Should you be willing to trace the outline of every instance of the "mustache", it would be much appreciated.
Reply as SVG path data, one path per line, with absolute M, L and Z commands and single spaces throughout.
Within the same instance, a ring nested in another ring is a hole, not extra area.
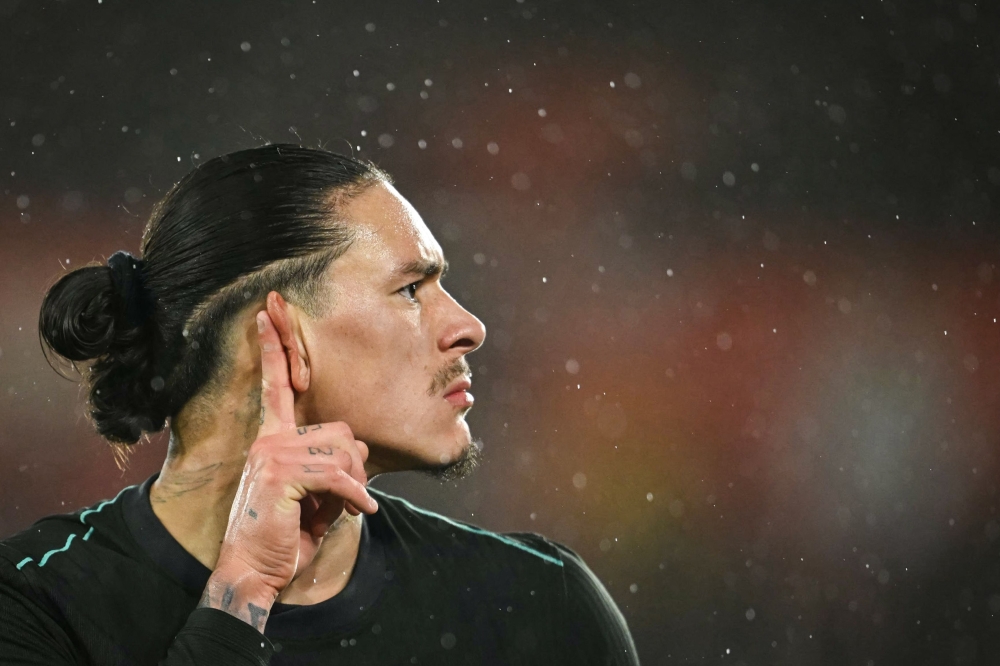
M 465 376 L 471 379 L 472 375 L 472 370 L 464 356 L 458 358 L 455 362 L 441 369 L 435 376 L 428 393 L 429 396 L 433 396 L 441 392 L 455 379 L 459 377 Z

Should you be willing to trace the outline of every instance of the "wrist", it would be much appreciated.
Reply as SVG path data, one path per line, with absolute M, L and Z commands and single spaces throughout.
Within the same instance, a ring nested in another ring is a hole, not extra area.
M 210 577 L 198 606 L 200 608 L 212 608 L 221 610 L 248 623 L 262 633 L 271 609 L 278 592 L 265 583 L 260 575 L 255 571 L 230 567 L 222 567 L 215 570 Z

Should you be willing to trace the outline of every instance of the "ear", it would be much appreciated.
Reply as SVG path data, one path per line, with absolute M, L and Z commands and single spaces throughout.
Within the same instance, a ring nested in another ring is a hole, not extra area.
M 310 382 L 310 371 L 307 355 L 295 322 L 295 313 L 291 312 L 288 304 L 278 292 L 272 290 L 267 296 L 267 311 L 280 337 L 289 365 L 289 376 L 293 389 L 300 394 L 308 389 Z

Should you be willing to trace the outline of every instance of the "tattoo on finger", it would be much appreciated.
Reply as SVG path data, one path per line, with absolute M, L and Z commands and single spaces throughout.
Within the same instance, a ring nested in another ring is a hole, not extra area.
M 297 435 L 303 435 L 310 431 L 320 430 L 322 426 L 318 424 L 314 426 L 304 426 L 297 428 Z

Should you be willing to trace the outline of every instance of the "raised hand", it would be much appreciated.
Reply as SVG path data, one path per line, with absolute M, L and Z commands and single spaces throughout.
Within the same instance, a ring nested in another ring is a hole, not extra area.
M 366 444 L 355 439 L 349 426 L 343 422 L 298 426 L 295 421 L 293 393 L 286 354 L 269 314 L 265 310 L 256 315 L 262 363 L 261 420 L 257 437 L 249 450 L 241 481 L 234 500 L 216 568 L 207 585 L 200 606 L 218 608 L 241 618 L 262 632 L 271 606 L 279 593 L 312 561 L 327 531 L 345 509 L 352 515 L 377 512 L 378 505 L 366 490 L 367 478 L 363 466 L 369 453 Z

